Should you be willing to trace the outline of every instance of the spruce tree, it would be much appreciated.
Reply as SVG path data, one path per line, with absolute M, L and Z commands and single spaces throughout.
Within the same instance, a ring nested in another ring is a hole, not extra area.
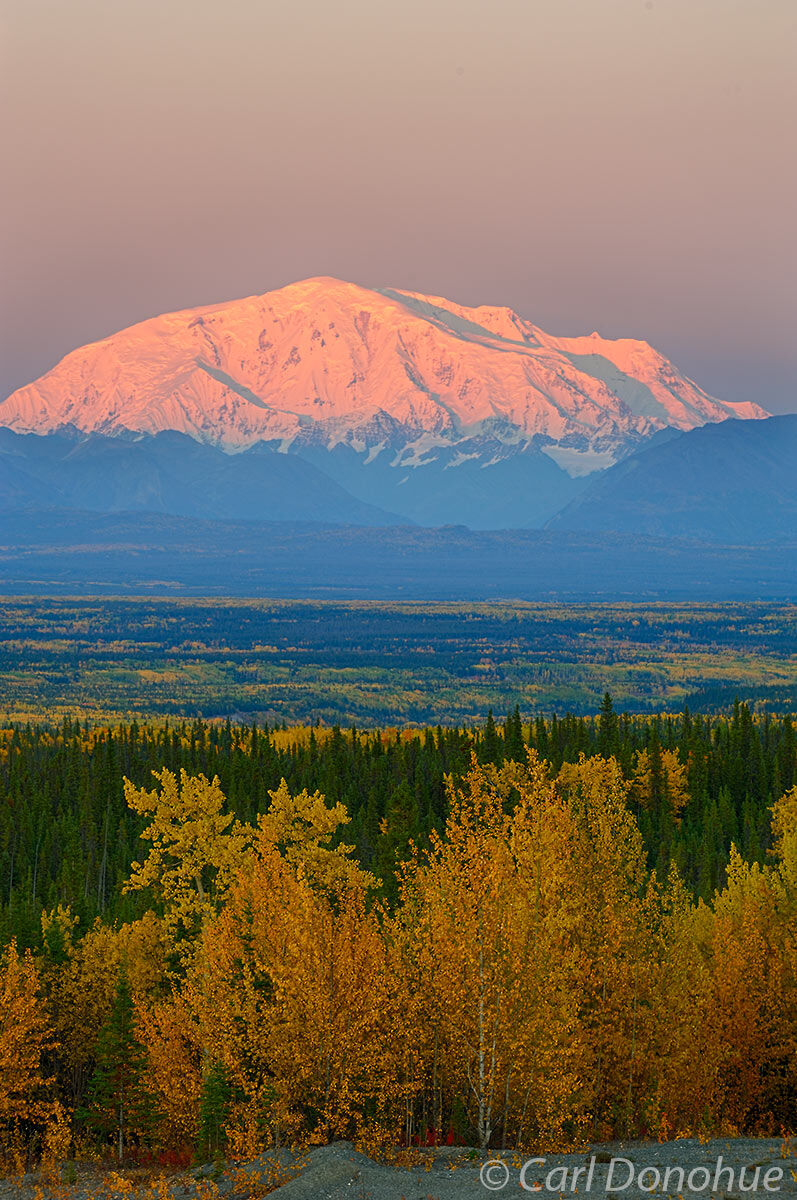
M 598 753 L 606 758 L 616 755 L 618 744 L 617 718 L 615 712 L 611 695 L 607 690 L 603 697 L 599 719 Z
M 232 1090 L 226 1069 L 220 1062 L 212 1062 L 203 1080 L 200 1102 L 198 1153 L 203 1162 L 222 1157 L 226 1146 L 226 1137 L 225 1126 L 229 1112 Z
M 490 707 L 484 729 L 480 757 L 482 761 L 500 764 L 502 758 L 497 731 L 494 720 L 492 708 Z
M 375 872 L 383 880 L 383 892 L 389 902 L 395 903 L 398 893 L 398 886 L 396 872 L 398 864 L 408 856 L 410 839 L 417 840 L 420 832 L 419 812 L 417 799 L 406 780 L 401 780 L 392 793 L 388 801 L 375 862 Z
M 508 715 L 505 724 L 505 750 L 506 758 L 511 761 L 525 762 L 525 748 L 523 736 L 523 729 L 518 705 L 516 704 L 512 713 Z
M 111 1013 L 98 1034 L 95 1071 L 89 1085 L 87 1110 L 80 1114 L 106 1137 L 114 1136 L 119 1163 L 123 1158 L 125 1141 L 131 1131 L 144 1132 L 151 1126 L 154 1116 L 152 1101 L 144 1088 L 145 1052 L 135 1033 L 133 1000 L 125 967 L 120 970 Z

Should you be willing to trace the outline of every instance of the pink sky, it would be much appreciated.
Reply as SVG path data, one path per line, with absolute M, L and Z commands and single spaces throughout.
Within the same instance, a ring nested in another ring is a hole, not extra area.
M 332 274 L 371 286 L 394 286 L 442 294 L 466 304 L 507 303 L 552 333 L 644 336 L 722 399 L 756 401 L 775 411 L 797 411 L 797 243 L 794 214 L 797 210 L 797 3 L 787 0 L 337 0 L 6 0 L 2 10 L 4 140 L 1 394 L 38 376 L 70 349 L 158 312 L 261 292 L 309 275 Z

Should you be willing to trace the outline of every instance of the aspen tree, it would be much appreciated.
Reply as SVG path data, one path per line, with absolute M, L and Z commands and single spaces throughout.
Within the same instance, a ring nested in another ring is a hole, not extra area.
M 98 918 L 84 936 L 70 945 L 67 960 L 55 974 L 48 972 L 48 984 L 55 1031 L 59 1042 L 59 1051 L 70 1102 L 74 1105 L 82 1104 L 87 1084 L 92 1071 L 98 1033 L 110 1015 L 121 967 L 124 962 L 132 994 L 138 1000 L 154 993 L 162 986 L 166 976 L 167 945 L 162 925 L 154 913 L 149 912 L 139 920 L 118 928 L 104 923 Z
M 324 887 L 338 884 L 347 880 L 367 886 L 374 884 L 373 877 L 359 868 L 353 859 L 354 846 L 343 843 L 333 846 L 332 839 L 342 825 L 348 824 L 349 816 L 344 804 L 327 805 L 325 798 L 320 792 L 310 793 L 305 789 L 295 794 L 291 793 L 283 778 L 278 788 L 269 792 L 271 802 L 267 812 L 257 819 L 259 846 L 274 845 L 292 869 L 300 869 L 304 877 L 314 885 Z
M 158 1143 L 167 1146 L 192 1146 L 197 1140 L 200 1100 L 202 1088 L 202 1060 L 198 1024 L 184 996 L 175 990 L 169 997 L 152 1000 L 141 998 L 136 1002 L 136 1031 L 146 1053 L 146 1084 L 160 1114 L 157 1131 Z
M 574 902 L 582 907 L 580 943 L 589 963 L 582 982 L 581 1022 L 593 1056 L 593 1102 L 596 1114 L 619 1132 L 627 1135 L 638 1128 L 647 1084 L 646 1069 L 655 1021 L 649 992 L 655 971 L 651 932 L 656 918 L 657 884 L 647 871 L 641 834 L 627 803 L 629 787 L 615 759 L 586 759 L 583 753 L 576 764 L 564 764 L 557 779 L 577 831 L 574 865 Z
M 552 1137 L 579 1104 L 573 1100 L 581 1082 L 573 1059 L 579 1052 L 573 995 L 577 954 L 563 932 L 562 916 L 546 892 L 557 855 L 549 851 L 567 846 L 567 825 L 560 822 L 563 813 L 542 765 L 534 761 L 532 768 L 482 766 L 474 759 L 461 788 L 449 783 L 450 814 L 444 839 L 432 834 L 430 851 L 407 864 L 402 882 L 402 906 L 397 918 L 408 966 L 420 972 L 421 1009 L 438 1032 L 442 1050 L 440 1067 L 452 1103 L 462 1096 L 470 1112 L 476 1137 L 484 1148 L 496 1137 L 535 1135 Z M 534 834 L 544 828 L 549 837 L 536 843 Z
M 394 1046 L 400 1037 L 402 1018 L 388 953 L 376 913 L 369 908 L 368 893 L 375 880 L 350 860 L 348 846 L 330 847 L 330 839 L 347 816 L 344 806 L 328 807 L 320 793 L 291 795 L 283 781 L 253 836 L 252 848 L 219 913 L 206 921 L 196 962 L 189 972 L 184 991 L 199 1024 L 201 1041 L 209 1061 L 224 1069 L 232 1089 L 226 1133 L 232 1146 L 255 1145 L 301 1135 L 325 1139 L 361 1131 L 366 1108 L 375 1126 L 388 1122 L 396 1070 Z
M 13 939 L 0 957 L 0 1154 L 7 1153 L 17 1142 L 23 1127 L 43 1128 L 53 1116 L 54 1106 L 50 1093 L 52 1081 L 44 1074 L 43 1061 L 45 1054 L 53 1048 L 54 1042 L 49 1021 L 42 1003 L 40 976 L 30 951 L 19 954 L 16 943 Z
M 676 870 L 672 868 L 661 898 L 661 914 L 653 944 L 655 969 L 650 996 L 655 1025 L 649 1058 L 650 1068 L 646 1119 L 648 1129 L 662 1137 L 703 1135 L 715 1131 L 712 1114 L 716 1113 L 723 1052 L 712 1032 L 713 1010 L 713 980 L 708 948 L 712 915 L 706 904 L 695 906 Z
M 710 1017 L 711 1029 L 721 1056 L 718 1116 L 737 1129 L 762 1119 L 769 1111 L 768 1081 L 777 1052 L 778 1022 L 776 1008 L 781 993 L 783 962 L 774 936 L 777 924 L 776 898 L 768 869 L 745 863 L 732 845 L 726 887 L 715 895 L 711 937 L 713 1001 Z
M 225 800 L 217 777 L 210 781 L 203 775 L 191 776 L 183 769 L 178 777 L 166 769 L 153 774 L 160 788 L 148 791 L 124 780 L 125 798 L 129 807 L 151 820 L 140 836 L 152 845 L 144 863 L 134 862 L 124 890 L 128 892 L 151 888 L 154 896 L 164 904 L 166 926 L 181 960 L 191 955 L 192 943 L 204 918 L 214 911 L 239 869 L 251 837 L 251 830 L 241 825 L 232 814 L 224 812 Z

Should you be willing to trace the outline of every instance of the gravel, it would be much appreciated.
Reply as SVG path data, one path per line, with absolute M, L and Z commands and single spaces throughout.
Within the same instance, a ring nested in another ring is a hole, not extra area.
M 176 1200 L 199 1200 L 206 1193 L 204 1180 L 214 1180 L 220 1196 L 233 1200 L 245 1200 L 262 1195 L 265 1182 L 273 1186 L 290 1175 L 294 1176 L 268 1193 L 276 1200 L 486 1200 L 490 1195 L 515 1200 L 537 1194 L 538 1200 L 560 1200 L 564 1197 L 594 1196 L 601 1200 L 644 1200 L 652 1195 L 693 1200 L 745 1200 L 753 1195 L 764 1200 L 769 1196 L 797 1197 L 797 1140 L 743 1138 L 702 1142 L 690 1138 L 667 1142 L 615 1142 L 561 1155 L 499 1153 L 447 1148 L 417 1152 L 417 1162 L 409 1167 L 389 1166 L 366 1157 L 345 1141 L 317 1148 L 297 1158 L 285 1152 L 265 1156 L 228 1174 L 203 1167 L 170 1182 L 169 1195 Z M 99 1176 L 80 1175 L 75 1184 L 42 1187 L 32 1175 L 20 1181 L 0 1180 L 0 1200 L 110 1200 L 112 1195 L 102 1186 Z M 143 1197 L 147 1189 L 138 1188 L 128 1195 Z

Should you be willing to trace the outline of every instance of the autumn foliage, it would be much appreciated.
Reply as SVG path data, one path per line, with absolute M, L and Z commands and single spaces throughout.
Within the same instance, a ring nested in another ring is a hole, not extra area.
M 695 901 L 672 865 L 661 878 L 649 865 L 636 814 L 662 799 L 674 823 L 688 810 L 689 794 L 677 755 L 640 756 L 629 778 L 612 757 L 579 758 L 556 773 L 532 750 L 522 762 L 473 762 L 462 780 L 449 779 L 446 829 L 409 848 L 389 888 L 359 866 L 344 839 L 347 811 L 318 794 L 278 787 L 256 825 L 243 824 L 229 813 L 217 779 L 158 771 L 152 791 L 126 784 L 127 803 L 146 818 L 143 861 L 133 863 L 126 888 L 146 895 L 150 909 L 138 921 L 79 928 L 66 908 L 42 915 L 42 951 L 35 956 L 7 945 L 0 966 L 0 1135 L 6 1155 L 23 1141 L 41 1146 L 68 1109 L 75 1138 L 102 1137 L 107 1145 L 180 1147 L 244 1158 L 270 1145 L 348 1137 L 367 1145 L 454 1140 L 501 1147 L 560 1146 L 588 1138 L 779 1131 L 797 1122 L 797 789 L 773 805 L 771 862 L 749 865 L 733 849 L 725 885 L 708 904 Z

